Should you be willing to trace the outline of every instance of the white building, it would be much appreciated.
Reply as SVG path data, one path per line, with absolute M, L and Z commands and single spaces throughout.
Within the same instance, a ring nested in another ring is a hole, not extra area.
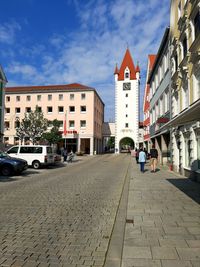
M 115 74 L 115 152 L 119 153 L 121 149 L 121 143 L 124 138 L 128 138 L 132 139 L 133 143 L 133 148 L 139 145 L 139 99 L 140 77 L 140 71 L 139 66 L 135 67 L 130 53 L 129 49 L 127 49 L 120 68 L 119 71 L 116 65 Z

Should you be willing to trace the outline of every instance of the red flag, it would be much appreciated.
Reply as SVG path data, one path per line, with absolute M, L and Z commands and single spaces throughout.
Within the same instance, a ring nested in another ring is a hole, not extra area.
M 67 133 L 67 121 L 66 123 L 67 111 L 64 118 L 63 127 L 63 133 L 65 137 Z

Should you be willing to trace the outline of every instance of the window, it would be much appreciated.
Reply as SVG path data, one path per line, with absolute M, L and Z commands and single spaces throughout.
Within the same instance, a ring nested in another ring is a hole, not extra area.
M 128 104 L 126 104 L 125 107 L 128 108 Z
M 128 128 L 129 127 L 128 123 L 125 123 L 125 128 Z
M 125 74 L 125 78 L 129 78 L 129 73 L 127 71 Z
M 198 165 L 198 169 L 200 169 L 200 136 L 198 136 L 197 139 L 197 157 Z
M 81 112 L 85 113 L 86 111 L 86 106 L 81 106 Z
M 183 59 L 187 54 L 187 40 L 186 35 L 184 39 L 183 40 L 183 44 L 182 42 L 183 46 Z
M 69 108 L 69 112 L 72 113 L 76 112 L 75 111 L 75 106 L 70 106 Z
M 74 120 L 70 120 L 69 123 L 69 128 L 74 128 L 75 127 L 75 123 Z
M 182 9 L 181 4 L 181 0 L 178 5 L 178 18 L 182 17 L 181 16 L 181 7 Z
M 31 96 L 29 95 L 27 95 L 26 99 L 27 101 L 31 101 Z
M 8 130 L 10 127 L 10 122 L 9 121 L 5 121 L 5 130 Z
M 63 113 L 64 111 L 64 107 L 63 106 L 59 106 L 58 109 L 58 110 L 59 113 Z
M 197 37 L 197 36 L 200 32 L 200 10 L 196 15 L 194 19 L 194 25 L 195 33 L 195 37 Z
M 128 114 L 126 114 L 126 119 L 128 116 Z
M 27 147 L 24 146 L 20 147 L 20 153 L 27 154 L 42 154 L 42 151 L 43 147 Z
M 6 102 L 10 102 L 10 96 L 6 96 Z
M 197 70 L 196 73 L 193 74 L 193 101 L 195 101 L 199 99 L 200 97 L 200 72 L 199 74 Z
M 52 113 L 53 111 L 53 110 L 52 106 L 48 106 L 47 109 L 47 113 Z
M 9 154 L 11 153 L 12 155 L 14 152 L 14 154 L 18 153 L 18 147 L 16 146 L 17 147 L 13 147 L 6 152 Z
M 20 100 L 20 96 L 16 96 L 16 101 L 19 102 Z
M 38 106 L 37 107 L 38 112 L 42 112 L 42 108 Z
M 59 94 L 59 99 L 60 101 L 63 100 L 63 94 Z
M 52 95 L 48 95 L 48 101 L 51 101 L 52 99 Z
M 86 120 L 81 120 L 80 122 L 80 126 L 81 128 L 85 128 L 86 126 Z
M 74 100 L 74 94 L 70 94 L 70 100 Z
M 17 120 L 15 122 L 15 128 L 19 128 L 20 126 L 20 122 L 21 121 Z
M 10 112 L 10 108 L 7 108 L 5 109 L 7 114 L 11 113 Z
M 9 137 L 4 137 L 4 143 L 7 143 L 8 145 L 9 141 Z
M 81 98 L 83 101 L 86 97 L 86 94 L 84 93 L 81 94 Z
M 185 165 L 186 167 L 190 167 L 191 165 L 191 140 L 188 139 L 190 138 L 185 138 Z
M 26 112 L 29 113 L 31 112 L 31 108 L 30 107 L 26 107 Z
M 15 112 L 18 113 L 20 113 L 20 108 L 18 106 L 16 109 L 15 107 Z
M 178 56 L 176 52 L 174 59 L 175 63 L 175 71 L 177 71 L 178 67 Z
M 41 95 L 37 95 L 37 101 L 41 101 Z
M 128 93 L 127 92 L 125 96 L 128 97 Z

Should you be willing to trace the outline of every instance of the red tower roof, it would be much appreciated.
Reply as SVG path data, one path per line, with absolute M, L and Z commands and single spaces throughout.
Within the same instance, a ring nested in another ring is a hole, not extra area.
M 119 72 L 117 64 L 116 65 L 114 74 L 119 74 Z
M 132 57 L 131 56 L 129 49 L 127 48 L 125 55 L 120 68 L 119 73 L 118 80 L 124 80 L 124 72 L 127 66 L 129 68 L 130 74 L 130 78 L 131 80 L 136 79 L 136 72 Z

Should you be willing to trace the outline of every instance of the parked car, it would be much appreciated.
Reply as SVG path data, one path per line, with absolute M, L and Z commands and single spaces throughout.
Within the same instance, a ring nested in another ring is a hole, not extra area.
M 35 169 L 37 169 L 44 165 L 46 166 L 51 164 L 54 163 L 54 156 L 52 148 L 53 147 L 41 145 L 17 145 L 19 146 L 14 146 L 7 150 L 7 152 L 10 156 L 27 160 L 29 166 L 31 166 Z
M 19 174 L 28 168 L 28 164 L 26 160 L 15 158 L 10 157 L 7 153 L 3 152 L 0 152 L 0 170 L 1 174 L 5 176 L 9 176 L 15 173 Z

